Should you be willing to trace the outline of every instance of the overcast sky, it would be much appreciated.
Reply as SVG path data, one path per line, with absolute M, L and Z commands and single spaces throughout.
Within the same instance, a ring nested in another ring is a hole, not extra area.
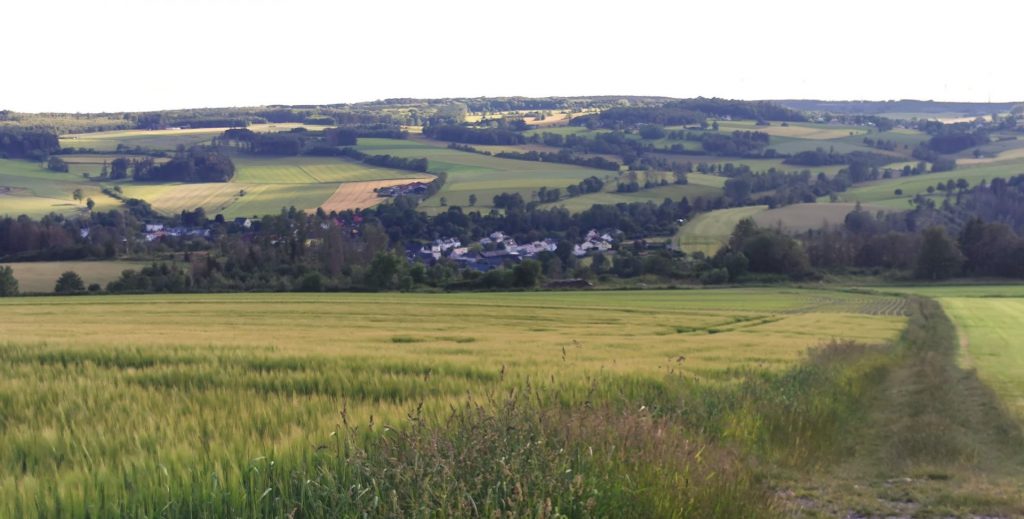
M 1018 61 L 1021 8 L 1015 1 L 938 2 L 896 0 L 847 2 L 781 0 L 578 2 L 551 0 L 482 1 L 406 0 L 228 0 L 4 0 L 1 39 L 0 109 L 81 112 L 279 104 L 309 104 L 364 101 L 393 97 L 529 96 L 621 94 L 744 98 L 893 99 L 906 98 L 969 101 L 1015 101 L 1024 99 L 1024 69 Z

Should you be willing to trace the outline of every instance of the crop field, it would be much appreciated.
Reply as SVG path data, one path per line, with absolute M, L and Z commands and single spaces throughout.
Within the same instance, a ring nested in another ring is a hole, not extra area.
M 152 150 L 173 151 L 180 145 L 189 146 L 207 143 L 213 138 L 224 132 L 228 128 L 196 128 L 192 129 L 142 130 L 122 130 L 63 135 L 60 139 L 61 147 L 90 148 L 99 151 L 115 151 L 120 143 L 130 147 L 138 146 Z M 272 132 L 287 131 L 293 128 L 306 126 L 299 124 L 279 124 L 266 124 L 250 125 L 249 129 L 258 132 Z M 309 129 L 321 129 L 314 126 Z
M 233 181 L 250 184 L 298 184 L 352 182 L 377 180 L 426 178 L 429 176 L 413 172 L 372 166 L 350 160 L 334 157 L 296 156 L 298 157 L 269 157 L 235 156 L 233 160 L 236 166 L 236 175 Z
M 222 211 L 225 218 L 246 217 L 257 217 L 269 214 L 278 214 L 283 208 L 294 207 L 300 210 L 314 209 L 329 199 L 337 190 L 339 183 L 315 183 L 313 184 L 254 184 L 248 185 L 244 196 L 236 198 L 235 202 Z M 228 186 L 233 186 L 237 188 L 237 184 L 229 183 Z
M 449 149 L 441 144 L 428 144 L 418 140 L 360 139 L 358 149 L 369 154 L 388 154 L 396 156 L 416 158 L 424 157 L 428 159 L 431 172 L 447 172 L 447 182 L 439 194 L 425 201 L 421 207 L 428 211 L 440 211 L 440 197 L 445 197 L 449 205 L 469 206 L 468 199 L 472 193 L 478 197 L 477 207 L 486 208 L 491 207 L 493 197 L 503 192 L 518 192 L 527 200 L 531 200 L 533 191 L 541 187 L 562 188 L 591 176 L 603 178 L 611 173 L 607 171 L 569 165 L 497 158 L 478 154 Z
M 146 200 L 157 211 L 166 215 L 174 215 L 186 210 L 191 211 L 201 207 L 210 215 L 223 213 L 234 203 L 242 197 L 240 193 L 261 187 L 231 182 L 232 183 L 204 183 L 170 184 L 131 183 L 122 185 L 122 191 L 128 197 Z
M 67 271 L 73 271 L 81 276 L 86 286 L 95 283 L 100 284 L 103 288 L 108 283 L 118 278 L 124 270 L 139 269 L 149 264 L 147 263 L 124 261 L 56 261 L 50 262 L 12 263 L 3 264 L 12 268 L 15 277 L 19 282 L 19 292 L 24 293 L 53 293 L 56 281 L 61 274 Z
M 745 289 L 643 292 L 467 294 L 201 295 L 18 299 L 0 301 L 0 396 L 3 421 L 0 437 L 0 516 L 53 515 L 56 500 L 66 512 L 81 516 L 86 508 L 181 499 L 206 500 L 208 491 L 241 504 L 268 494 L 249 479 L 277 464 L 284 472 L 309 465 L 322 445 L 335 445 L 335 434 L 351 434 L 339 424 L 360 424 L 360 435 L 406 422 L 411 411 L 438 418 L 465 399 L 527 382 L 561 388 L 563 398 L 580 401 L 617 393 L 604 379 L 641 388 L 677 371 L 724 385 L 739 367 L 776 371 L 801 360 L 804 350 L 841 336 L 874 344 L 894 339 L 904 325 L 893 298 L 813 290 Z
M 771 122 L 771 126 L 757 126 L 754 120 L 739 120 L 737 121 L 719 121 L 719 132 L 732 131 L 756 131 L 766 133 L 773 137 L 783 137 L 824 141 L 857 135 L 863 135 L 869 132 L 865 127 L 807 123 L 788 123 L 788 126 L 782 126 L 782 122 Z
M 844 222 L 847 215 L 855 209 L 856 203 L 806 203 L 802 204 L 794 204 L 779 208 L 766 210 L 753 215 L 753 219 L 761 227 L 772 227 L 779 225 L 789 231 L 803 231 L 820 228 L 825 224 L 832 226 L 840 225 Z M 886 207 L 863 204 L 862 209 L 873 213 L 879 211 L 888 211 Z
M 1024 161 L 1008 161 L 984 165 L 960 168 L 953 171 L 881 180 L 858 185 L 839 195 L 840 200 L 851 202 L 855 201 L 870 202 L 898 209 L 908 209 L 907 201 L 917 194 L 925 194 L 928 187 L 951 180 L 966 179 L 972 187 L 983 180 L 990 181 L 995 178 L 1005 178 L 1024 173 Z M 895 195 L 896 189 L 902 189 L 902 195 Z
M 130 147 L 138 146 L 155 150 L 173 150 L 179 145 L 190 146 L 207 143 L 214 137 L 222 133 L 225 128 L 199 128 L 195 129 L 157 130 L 125 130 L 65 135 L 60 138 L 61 147 L 88 148 L 100 151 L 115 151 L 120 143 Z
M 707 255 L 714 255 L 722 246 L 727 243 L 737 223 L 745 218 L 753 217 L 759 213 L 766 210 L 769 206 L 759 205 L 717 210 L 701 214 L 684 224 L 679 230 L 674 238 L 673 242 L 676 249 L 689 253 L 702 252 Z
M 357 182 L 344 182 L 337 189 L 320 207 L 328 212 L 364 209 L 376 206 L 387 199 L 378 196 L 376 190 L 383 188 L 410 183 L 409 179 L 397 179 L 395 180 L 381 180 Z

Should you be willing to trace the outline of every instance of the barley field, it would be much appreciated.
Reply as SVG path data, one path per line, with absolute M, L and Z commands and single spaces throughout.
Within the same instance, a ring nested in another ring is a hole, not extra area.
M 469 428 L 484 434 L 495 422 L 479 422 L 453 409 L 526 388 L 540 400 L 572 404 L 672 400 L 666 377 L 726 388 L 745 370 L 776 374 L 804 360 L 807 349 L 845 338 L 871 344 L 894 340 L 905 324 L 902 298 L 794 288 L 677 291 L 468 294 L 253 294 L 15 298 L 0 303 L 0 516 L 183 515 L 214 517 L 232 510 L 243 515 L 279 515 L 302 508 L 302 516 L 330 516 L 329 510 L 385 509 L 399 495 L 366 493 L 384 501 L 363 502 L 357 493 L 329 491 L 316 485 L 365 480 L 353 468 L 373 469 L 381 458 L 352 455 L 357 438 L 385 438 L 379 449 L 398 448 L 386 438 L 418 423 L 449 424 L 454 419 L 472 421 L 442 437 L 451 442 Z M 751 482 L 731 479 L 724 489 L 709 472 L 706 490 L 741 507 Z M 678 435 L 679 462 L 696 462 L 694 437 Z M 568 419 L 581 434 L 594 433 L 587 416 Z M 574 463 L 556 449 L 544 463 Z M 326 508 L 325 495 L 352 500 Z M 614 463 L 644 462 L 642 445 L 636 457 Z M 655 426 L 646 418 L 622 427 Z M 543 483 L 587 486 L 572 479 Z M 634 432 L 614 441 L 638 441 Z M 704 501 L 686 493 L 693 507 Z M 608 424 L 623 418 L 611 410 Z M 288 474 L 309 473 L 299 482 Z M 395 488 L 419 489 L 408 482 Z

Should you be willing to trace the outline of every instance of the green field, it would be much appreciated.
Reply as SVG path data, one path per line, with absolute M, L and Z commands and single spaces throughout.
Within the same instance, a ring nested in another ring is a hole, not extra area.
M 84 201 L 76 202 L 71 195 L 77 189 L 81 189 L 85 198 L 92 198 L 96 203 L 96 210 L 107 210 L 117 207 L 119 202 L 101 193 L 101 185 L 82 178 L 81 172 L 98 173 L 101 165 L 72 165 L 70 173 L 57 173 L 46 169 L 44 165 L 29 161 L 0 159 L 0 216 L 17 216 L 23 214 L 36 218 L 52 212 L 68 215 L 85 213 Z
M 626 397 L 618 391 L 643 392 L 663 384 L 668 369 L 725 383 L 739 367 L 777 372 L 801 360 L 806 349 L 840 336 L 875 344 L 895 338 L 903 326 L 902 299 L 816 290 L 746 289 L 645 292 L 605 292 L 423 295 L 408 294 L 103 296 L 71 298 L 29 298 L 0 300 L 0 410 L 0 516 L 53 515 L 57 505 L 67 514 L 138 515 L 144 510 L 184 510 L 212 505 L 255 510 L 280 509 L 282 499 L 316 502 L 322 497 L 295 495 L 275 473 L 314 469 L 324 444 L 334 453 L 341 435 L 375 435 L 381 426 L 399 426 L 413 411 L 443 421 L 450 408 L 495 389 L 503 392 L 531 381 L 558 389 L 566 402 Z M 345 467 L 335 467 L 335 476 L 344 477 Z
M 64 135 L 60 140 L 61 147 L 85 148 L 100 151 L 115 151 L 120 143 L 132 148 L 137 146 L 154 150 L 166 150 L 173 151 L 178 145 L 187 146 L 210 143 L 211 139 L 223 133 L 226 128 L 203 128 L 199 129 L 155 130 L 126 130 Z
M 604 178 L 614 176 L 614 172 L 561 164 L 494 158 L 485 155 L 449 149 L 443 143 L 429 143 L 419 140 L 360 139 L 357 149 L 370 154 L 388 154 L 396 156 L 416 158 L 427 158 L 432 172 L 447 172 L 447 182 L 439 194 L 425 201 L 421 207 L 428 211 L 440 211 L 440 197 L 445 197 L 449 205 L 469 206 L 469 195 L 474 194 L 478 197 L 477 207 L 485 209 L 491 207 L 493 197 L 504 192 L 518 192 L 527 200 L 532 199 L 534 191 L 542 187 L 563 189 L 570 184 L 575 184 L 590 176 Z
M 120 143 L 129 147 L 139 147 L 159 151 L 174 151 L 179 145 L 188 146 L 207 144 L 215 137 L 224 132 L 227 128 L 197 128 L 193 129 L 135 130 L 122 130 L 63 135 L 60 139 L 61 147 L 85 148 L 100 151 L 115 151 Z M 258 132 L 275 132 L 288 131 L 294 128 L 307 126 L 300 124 L 281 123 L 277 124 L 260 124 L 250 125 L 249 129 Z M 308 129 L 322 129 L 322 127 L 309 126 Z
M 737 223 L 744 218 L 750 218 L 767 209 L 767 206 L 760 205 L 717 210 L 700 214 L 682 226 L 677 233 L 673 240 L 673 245 L 676 249 L 689 253 L 702 252 L 707 255 L 714 255 L 722 246 L 727 243 Z
M 613 191 L 608 191 L 583 195 L 543 205 L 546 207 L 564 207 L 573 213 L 577 213 L 588 209 L 597 204 L 611 204 L 641 202 L 653 202 L 659 205 L 667 198 L 677 202 L 686 197 L 692 203 L 696 197 L 715 198 L 722 196 L 725 178 L 716 176 L 696 173 L 687 174 L 689 184 L 683 185 L 677 185 L 673 184 L 646 189 L 630 193 L 620 193 Z M 615 187 L 611 184 L 605 187 L 610 189 Z
M 764 227 L 780 226 L 788 231 L 799 232 L 820 228 L 824 225 L 835 226 L 843 224 L 846 216 L 856 208 L 856 203 L 804 203 L 790 205 L 779 208 L 767 210 L 754 214 L 753 218 L 758 225 Z M 870 204 L 864 204 L 861 209 L 873 213 L 881 210 L 887 212 L 887 208 Z
M 15 277 L 19 283 L 19 291 L 24 294 L 37 293 L 52 293 L 59 275 L 67 271 L 73 271 L 80 275 L 86 286 L 95 283 L 103 287 L 108 283 L 120 277 L 122 271 L 132 269 L 137 270 L 149 264 L 144 262 L 118 261 L 55 261 L 50 262 L 12 263 L 3 264 L 12 268 Z
M 1024 161 L 1018 160 L 976 166 L 959 168 L 953 171 L 889 179 L 860 184 L 838 195 L 840 200 L 852 202 L 856 201 L 869 202 L 900 210 L 909 209 L 908 201 L 918 194 L 925 194 L 928 187 L 951 180 L 966 179 L 972 187 L 983 181 L 990 181 L 995 178 L 1006 178 L 1024 173 Z M 902 189 L 902 195 L 895 195 L 896 189 Z M 936 196 L 942 196 L 941 192 Z
M 927 287 L 887 288 L 882 290 L 925 295 L 937 299 L 953 321 L 957 324 L 960 337 L 960 351 L 959 360 L 964 369 L 976 369 L 982 381 L 992 388 L 1017 419 L 1024 423 L 1024 344 L 1020 339 L 1024 334 L 1024 285 L 940 285 Z
M 294 157 L 257 157 L 249 155 L 232 157 L 236 167 L 236 175 L 232 182 L 247 184 L 294 184 L 333 183 L 407 178 L 411 179 L 424 178 L 425 175 L 408 171 L 376 167 L 345 159 L 333 157 L 300 156 Z

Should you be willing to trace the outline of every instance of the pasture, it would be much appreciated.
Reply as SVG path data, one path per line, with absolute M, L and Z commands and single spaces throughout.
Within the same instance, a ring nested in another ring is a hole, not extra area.
M 660 186 L 629 193 L 621 193 L 614 191 L 615 183 L 609 183 L 606 187 L 606 191 L 598 193 L 591 193 L 546 204 L 545 207 L 563 207 L 574 213 L 582 212 L 597 204 L 609 205 L 622 203 L 649 202 L 660 204 L 667 198 L 677 202 L 685 197 L 692 203 L 697 197 L 714 198 L 723 195 L 724 177 L 695 173 L 687 174 L 688 184 L 682 185 L 671 184 L 664 186 Z
M 759 213 L 766 210 L 769 206 L 759 205 L 717 210 L 700 214 L 683 225 L 679 230 L 673 240 L 673 246 L 678 250 L 688 253 L 702 252 L 706 255 L 714 255 L 722 246 L 727 243 L 737 223 L 743 219 L 753 217 Z
M 759 226 L 766 227 L 780 226 L 787 231 L 798 232 L 820 228 L 824 225 L 835 226 L 843 224 L 846 216 L 856 208 L 856 203 L 805 203 L 801 204 L 794 204 L 774 209 L 770 209 L 754 214 L 753 219 Z M 888 211 L 885 207 L 866 204 L 862 206 L 862 210 L 874 213 L 878 211 Z
M 851 202 L 857 201 L 868 202 L 896 209 L 905 210 L 909 208 L 908 201 L 918 194 L 926 194 L 928 187 L 952 180 L 965 179 L 972 187 L 983 181 L 990 181 L 995 178 L 1006 178 L 1024 173 L 1024 161 L 1008 161 L 970 167 L 963 167 L 952 171 L 881 180 L 860 184 L 838 195 L 840 200 Z M 903 190 L 901 195 L 894 194 L 897 189 Z M 936 196 L 941 196 L 942 192 L 936 192 Z
M 615 174 L 608 171 L 561 164 L 496 158 L 480 154 L 449 149 L 442 143 L 413 139 L 403 141 L 383 139 L 360 139 L 357 149 L 370 154 L 387 154 L 403 157 L 417 158 L 424 157 L 428 159 L 431 172 L 447 172 L 447 180 L 444 187 L 438 194 L 423 202 L 421 208 L 429 212 L 441 211 L 440 198 L 445 197 L 448 204 L 469 207 L 469 195 L 474 194 L 478 197 L 477 208 L 491 208 L 493 197 L 504 192 L 518 192 L 528 201 L 533 198 L 533 192 L 541 187 L 562 188 L 577 183 L 590 176 L 604 178 Z
M 67 271 L 73 271 L 80 275 L 86 286 L 95 283 L 103 287 L 108 283 L 120 277 L 122 271 L 132 269 L 137 270 L 149 264 L 144 262 L 120 261 L 54 261 L 50 262 L 8 263 L 2 265 L 10 266 L 16 279 L 19 283 L 19 291 L 24 294 L 39 293 L 53 293 L 57 279 L 63 273 Z
M 37 218 L 53 212 L 66 215 L 80 214 L 86 212 L 85 199 L 92 198 L 96 203 L 96 210 L 108 210 L 118 206 L 119 202 L 101 193 L 101 185 L 85 179 L 81 176 L 81 172 L 99 172 L 100 165 L 72 165 L 70 173 L 59 173 L 48 170 L 45 166 L 34 162 L 10 159 L 0 159 L 0 215 L 16 216 L 24 214 Z M 79 202 L 74 200 L 72 195 L 77 188 L 83 191 L 83 200 Z
M 802 360 L 804 350 L 841 336 L 872 343 L 893 340 L 904 326 L 901 298 L 798 289 L 745 289 L 676 291 L 473 294 L 194 295 L 19 299 L 0 300 L 0 411 L 0 516 L 52 515 L 56 505 L 69 515 L 85 515 L 87 510 L 119 510 L 129 516 L 164 502 L 178 511 L 188 503 L 214 503 L 251 510 L 273 505 L 285 490 L 265 490 L 275 471 L 312 470 L 322 446 L 338 447 L 339 435 L 383 435 L 409 421 L 410 412 L 435 421 L 466 400 L 530 383 L 556 389 L 565 401 L 616 399 L 662 386 L 668 373 L 680 372 L 715 385 L 728 383 L 741 367 L 775 372 Z

